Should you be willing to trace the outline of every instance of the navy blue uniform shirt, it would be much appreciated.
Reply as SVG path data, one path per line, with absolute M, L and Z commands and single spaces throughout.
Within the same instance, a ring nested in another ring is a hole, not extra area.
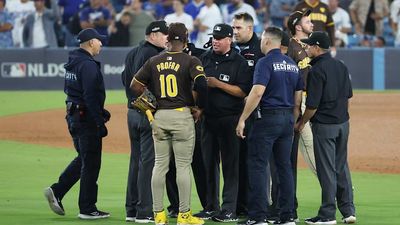
M 83 49 L 80 48 L 69 52 L 69 62 L 63 66 L 66 70 L 65 75 L 65 82 L 64 91 L 67 95 L 66 101 L 85 106 L 90 118 L 94 120 L 97 126 L 104 125 L 104 121 L 103 114 L 105 98 L 106 98 L 103 77 L 101 70 L 101 65 L 99 61 L 94 60 L 90 53 Z
M 253 85 L 262 85 L 266 87 L 260 103 L 261 108 L 271 109 L 286 108 L 290 108 L 294 107 L 294 92 L 299 91 L 303 89 L 303 80 L 299 74 L 299 70 L 295 62 L 287 56 L 281 53 L 280 49 L 273 49 L 264 57 L 259 60 L 256 66 L 253 81 Z
M 348 105 L 348 100 L 353 95 L 349 72 L 346 66 L 340 61 L 331 57 L 331 54 L 328 52 L 315 58 L 310 63 L 312 66 L 307 79 L 307 93 L 306 106 L 313 109 L 317 108 L 315 115 L 311 118 L 311 122 L 316 122 L 326 124 L 338 124 L 343 123 L 349 120 Z

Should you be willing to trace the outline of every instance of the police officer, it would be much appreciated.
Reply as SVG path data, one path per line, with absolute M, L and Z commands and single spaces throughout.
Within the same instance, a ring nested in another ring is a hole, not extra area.
M 260 41 L 255 32 L 254 31 L 254 21 L 250 14 L 245 12 L 234 15 L 232 23 L 234 38 L 235 48 L 247 61 L 249 67 L 250 73 L 246 76 L 253 76 L 255 66 L 258 60 L 264 56 L 260 48 Z M 247 190 L 248 186 L 247 177 L 247 140 L 241 140 L 240 149 L 239 174 L 239 186 L 237 208 L 237 216 L 247 216 Z M 247 128 L 251 127 L 251 120 L 247 120 L 248 125 Z
M 275 27 L 269 27 L 262 33 L 261 48 L 262 52 L 266 53 L 266 57 L 260 59 L 256 66 L 253 81 L 253 87 L 247 99 L 245 107 L 237 125 L 236 132 L 239 137 L 244 138 L 245 121 L 256 107 L 260 103 L 261 111 L 261 119 L 255 121 L 248 135 L 248 163 L 249 182 L 248 215 L 248 220 L 244 223 L 248 225 L 255 224 L 265 224 L 266 222 L 268 200 L 266 188 L 267 184 L 266 179 L 267 167 L 271 153 L 273 153 L 277 168 L 280 182 L 279 186 L 280 192 L 279 200 L 280 210 L 278 224 L 295 225 L 293 218 L 293 179 L 290 161 L 291 144 L 293 136 L 293 129 L 294 123 L 300 112 L 301 95 L 303 86 L 302 80 L 299 74 L 299 70 L 295 62 L 280 52 L 282 34 L 280 29 Z
M 65 214 L 61 201 L 65 195 L 80 178 L 79 206 L 80 212 L 78 217 L 82 219 L 97 219 L 110 217 L 109 213 L 98 210 L 96 206 L 98 189 L 97 182 L 99 174 L 101 162 L 102 140 L 108 133 L 105 124 L 110 118 L 110 113 L 104 109 L 104 103 L 106 98 L 103 77 L 100 62 L 94 60 L 93 56 L 99 55 L 105 36 L 100 35 L 95 29 L 89 28 L 81 31 L 78 35 L 78 40 L 80 44 L 80 48 L 69 53 L 69 61 L 64 67 L 66 71 L 64 91 L 66 94 L 67 114 L 66 118 L 69 131 L 73 139 L 74 145 L 78 155 L 68 166 L 60 176 L 58 182 L 45 189 L 44 193 L 49 203 L 50 207 L 56 214 L 63 215 Z
M 324 32 L 313 32 L 308 39 L 300 40 L 309 45 L 308 54 L 313 59 L 310 63 L 312 67 L 309 74 L 307 82 L 307 90 L 306 109 L 300 121 L 296 125 L 297 129 L 301 131 L 309 120 L 312 124 L 312 128 L 317 175 L 322 191 L 322 202 L 316 217 L 305 219 L 306 224 L 336 224 L 336 203 L 343 216 L 343 223 L 355 223 L 356 221 L 351 178 L 347 160 L 347 149 L 349 133 L 349 116 L 348 109 L 349 99 L 353 95 L 349 72 L 346 66 L 340 61 L 333 58 L 329 52 L 330 42 L 328 35 Z
M 126 198 L 126 221 L 130 222 L 145 223 L 152 222 L 153 218 L 152 205 L 151 184 L 152 171 L 154 164 L 154 147 L 151 128 L 146 116 L 137 109 L 131 104 L 138 96 L 130 90 L 130 85 L 134 75 L 144 64 L 147 60 L 165 50 L 167 41 L 168 28 L 165 21 L 153 21 L 146 27 L 145 36 L 145 41 L 140 43 L 137 47 L 133 48 L 128 54 L 125 60 L 125 68 L 122 74 L 122 80 L 125 90 L 128 102 L 128 111 L 127 115 L 128 121 L 128 128 L 131 146 L 131 151 L 128 178 Z M 175 202 L 174 206 L 178 207 L 178 193 L 171 195 L 175 196 L 171 202 Z M 171 170 L 170 174 L 175 172 Z
M 233 33 L 232 27 L 226 24 L 216 24 L 213 29 L 212 49 L 204 53 L 201 58 L 207 78 L 209 94 L 209 100 L 204 112 L 204 117 L 202 123 L 202 144 L 203 158 L 205 163 L 207 182 L 207 206 L 202 212 L 196 215 L 206 219 L 211 218 L 216 221 L 225 222 L 237 221 L 236 213 L 238 189 L 239 163 L 239 150 L 240 140 L 235 134 L 235 125 L 243 108 L 244 104 L 243 100 L 249 91 L 251 86 L 251 78 L 246 60 L 239 54 L 231 48 Z M 219 195 L 219 168 L 220 156 L 221 158 L 224 181 L 222 206 L 220 212 Z

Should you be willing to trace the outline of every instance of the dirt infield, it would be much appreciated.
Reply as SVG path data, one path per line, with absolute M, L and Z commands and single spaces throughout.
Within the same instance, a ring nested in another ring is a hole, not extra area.
M 349 148 L 349 160 L 350 166 L 353 171 L 361 171 L 385 173 L 400 173 L 400 152 L 398 149 L 400 145 L 400 103 L 400 95 L 399 93 L 391 94 L 368 94 L 360 93 L 355 95 L 352 101 L 350 112 L 351 121 Z M 73 148 L 72 142 L 68 133 L 64 118 L 65 114 L 65 110 L 53 110 L 3 117 L 0 118 L 1 129 L 0 130 L 0 140 L 13 140 L 28 143 L 60 147 Z M 104 151 L 110 152 L 129 153 L 129 144 L 126 120 L 126 109 L 125 105 L 112 105 L 107 107 L 112 114 L 112 118 L 108 125 L 109 132 L 109 136 L 104 139 Z M 300 166 L 304 167 L 305 163 L 299 159 Z

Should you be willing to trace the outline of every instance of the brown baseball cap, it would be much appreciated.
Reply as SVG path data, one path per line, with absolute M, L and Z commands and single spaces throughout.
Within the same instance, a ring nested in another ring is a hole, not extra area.
M 294 36 L 295 33 L 295 27 L 300 21 L 303 17 L 306 17 L 310 15 L 311 11 L 311 9 L 307 9 L 304 11 L 294 11 L 294 12 L 290 14 L 287 24 L 287 26 L 290 31 Z

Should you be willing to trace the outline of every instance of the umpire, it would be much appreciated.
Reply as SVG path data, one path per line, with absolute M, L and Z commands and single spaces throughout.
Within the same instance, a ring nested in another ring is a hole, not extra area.
M 246 60 L 248 64 L 250 72 L 246 75 L 251 77 L 253 77 L 254 69 L 256 64 L 259 59 L 265 56 L 261 51 L 260 46 L 260 40 L 254 31 L 254 21 L 251 15 L 245 12 L 243 13 L 235 14 L 232 23 L 234 38 L 235 48 Z M 247 160 L 247 140 L 241 140 L 240 145 L 239 177 L 239 187 L 237 203 L 237 216 L 247 216 L 247 193 L 248 189 Z M 252 121 L 248 119 L 247 124 L 247 131 L 251 125 Z
M 80 179 L 79 205 L 80 212 L 78 217 L 82 219 L 97 219 L 110 217 L 109 213 L 98 210 L 96 206 L 98 189 L 97 182 L 99 174 L 101 162 L 102 138 L 107 136 L 107 129 L 104 124 L 110 119 L 110 115 L 108 111 L 104 109 L 104 103 L 106 98 L 103 77 L 100 62 L 94 60 L 93 56 L 99 55 L 105 36 L 100 35 L 95 29 L 90 28 L 81 31 L 78 35 L 78 40 L 80 44 L 80 48 L 69 53 L 69 62 L 64 66 L 66 70 L 64 91 L 67 96 L 66 102 L 67 108 L 67 112 L 66 119 L 69 131 L 72 137 L 74 145 L 78 155 L 68 166 L 60 176 L 58 182 L 45 189 L 44 193 L 49 203 L 50 207 L 56 214 L 63 215 L 65 214 L 61 201 L 66 193 L 70 190 L 75 183 Z
M 268 204 L 267 200 L 267 183 L 266 179 L 267 167 L 271 153 L 273 153 L 277 168 L 280 182 L 279 187 L 280 191 L 279 202 L 280 208 L 279 221 L 275 224 L 295 225 L 293 218 L 293 178 L 290 160 L 291 145 L 292 141 L 294 124 L 300 112 L 301 97 L 303 85 L 298 68 L 294 61 L 280 52 L 280 48 L 282 36 L 281 29 L 274 27 L 268 27 L 262 35 L 261 46 L 262 53 L 266 53 L 266 57 L 260 59 L 256 66 L 253 81 L 253 86 L 246 102 L 246 104 L 237 126 L 236 131 L 239 137 L 244 138 L 245 121 L 259 104 L 261 108 L 261 118 L 255 121 L 248 135 L 248 169 L 249 177 L 248 220 L 242 224 L 266 224 L 267 208 Z
M 236 209 L 237 205 L 239 166 L 239 150 L 240 140 L 235 134 L 235 125 L 244 106 L 244 99 L 251 87 L 251 78 L 246 60 L 239 54 L 231 48 L 233 32 L 232 27 L 226 24 L 216 24 L 213 29 L 213 38 L 212 42 L 213 48 L 204 53 L 201 58 L 207 78 L 209 94 L 209 100 L 204 112 L 204 117 L 202 123 L 202 151 L 206 169 L 207 184 L 207 204 L 204 210 L 196 215 L 207 220 L 211 217 L 214 221 L 227 222 L 237 221 Z M 219 212 L 219 166 L 221 160 L 224 180 L 222 209 Z
M 349 133 L 349 115 L 348 111 L 349 99 L 353 96 L 349 72 L 346 66 L 341 62 L 331 57 L 329 50 L 330 44 L 328 35 L 324 32 L 313 32 L 308 39 L 302 39 L 301 41 L 309 45 L 308 54 L 313 59 L 310 63 L 312 67 L 307 79 L 307 90 L 306 109 L 302 118 L 296 125 L 301 132 L 305 125 L 310 120 L 313 136 L 314 150 L 317 174 L 318 179 L 322 190 L 322 202 L 317 216 L 304 220 L 308 224 L 336 224 L 336 202 L 339 209 L 343 216 L 343 223 L 355 223 L 356 221 L 351 178 L 347 160 L 347 148 Z

